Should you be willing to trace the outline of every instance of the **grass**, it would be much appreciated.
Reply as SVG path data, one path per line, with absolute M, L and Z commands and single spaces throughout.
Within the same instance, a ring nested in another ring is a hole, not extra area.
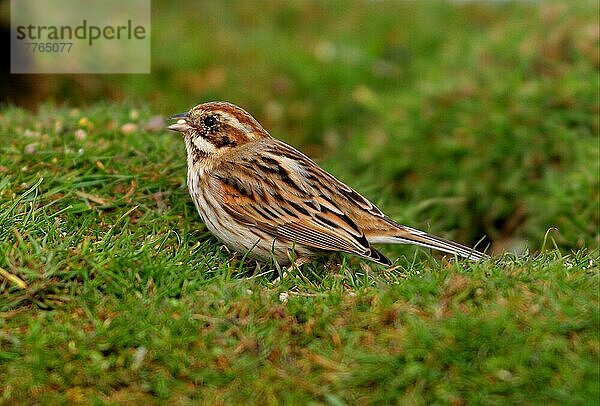
M 251 3 L 183 4 L 176 9 L 154 1 L 154 75 L 93 79 L 83 90 L 72 83 L 83 79 L 60 77 L 61 90 L 52 90 L 67 102 L 42 104 L 35 112 L 4 105 L 0 114 L 0 403 L 37 403 L 152 404 L 173 403 L 463 404 L 548 403 L 590 404 L 599 397 L 598 227 L 599 223 L 598 64 L 594 19 L 584 2 L 568 7 L 560 3 L 482 4 L 358 2 L 340 12 L 343 3 L 263 3 L 262 13 L 253 13 Z M 260 266 L 228 252 L 205 230 L 186 192 L 184 150 L 181 139 L 154 124 L 156 115 L 166 116 L 206 99 L 228 99 L 246 107 L 277 136 L 307 151 L 337 176 L 361 191 L 397 220 L 469 244 L 485 235 L 496 257 L 480 263 L 454 262 L 411 247 L 381 247 L 396 263 L 388 270 L 349 256 L 336 256 L 302 267 L 280 283 L 271 283 L 278 271 L 271 265 Z M 111 103 L 99 100 L 120 91 L 129 99 Z

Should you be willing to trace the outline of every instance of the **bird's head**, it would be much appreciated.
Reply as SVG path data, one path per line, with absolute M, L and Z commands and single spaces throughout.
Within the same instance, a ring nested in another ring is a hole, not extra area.
M 178 121 L 167 128 L 182 133 L 189 153 L 193 153 L 203 157 L 219 155 L 225 151 L 238 147 L 249 142 L 270 136 L 267 132 L 251 115 L 241 108 L 230 103 L 224 102 L 207 102 L 196 106 L 187 112 L 169 118 Z

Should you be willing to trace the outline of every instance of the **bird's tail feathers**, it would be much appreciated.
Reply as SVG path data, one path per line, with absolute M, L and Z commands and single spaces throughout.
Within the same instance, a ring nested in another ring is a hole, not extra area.
M 374 236 L 368 239 L 371 244 L 412 244 L 433 249 L 477 261 L 489 257 L 488 255 L 463 245 L 419 230 L 404 226 L 399 226 L 399 230 L 395 235 L 381 236 Z

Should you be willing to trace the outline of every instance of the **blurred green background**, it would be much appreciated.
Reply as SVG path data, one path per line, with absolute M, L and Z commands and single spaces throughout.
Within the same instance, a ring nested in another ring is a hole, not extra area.
M 2 80 L 2 101 L 36 111 L 41 104 L 83 108 L 114 101 L 142 111 L 142 116 L 168 116 L 209 100 L 226 100 L 246 108 L 274 135 L 308 153 L 334 174 L 379 204 L 394 219 L 471 244 L 486 236 L 481 246 L 491 243 L 492 252 L 539 250 L 549 229 L 557 228 L 548 235 L 564 250 L 598 247 L 599 203 L 598 95 L 599 35 L 597 2 L 343 1 L 152 1 L 152 74 L 143 75 L 13 75 Z M 181 148 L 168 159 L 184 160 Z M 173 137 L 173 148 L 179 148 L 179 140 Z

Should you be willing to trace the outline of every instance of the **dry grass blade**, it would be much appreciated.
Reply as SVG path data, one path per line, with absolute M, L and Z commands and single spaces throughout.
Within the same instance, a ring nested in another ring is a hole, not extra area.
M 2 268 L 0 268 L 0 276 L 1 276 L 11 282 L 18 286 L 19 288 L 23 289 L 27 289 L 27 283 L 15 275 L 7 271 Z

